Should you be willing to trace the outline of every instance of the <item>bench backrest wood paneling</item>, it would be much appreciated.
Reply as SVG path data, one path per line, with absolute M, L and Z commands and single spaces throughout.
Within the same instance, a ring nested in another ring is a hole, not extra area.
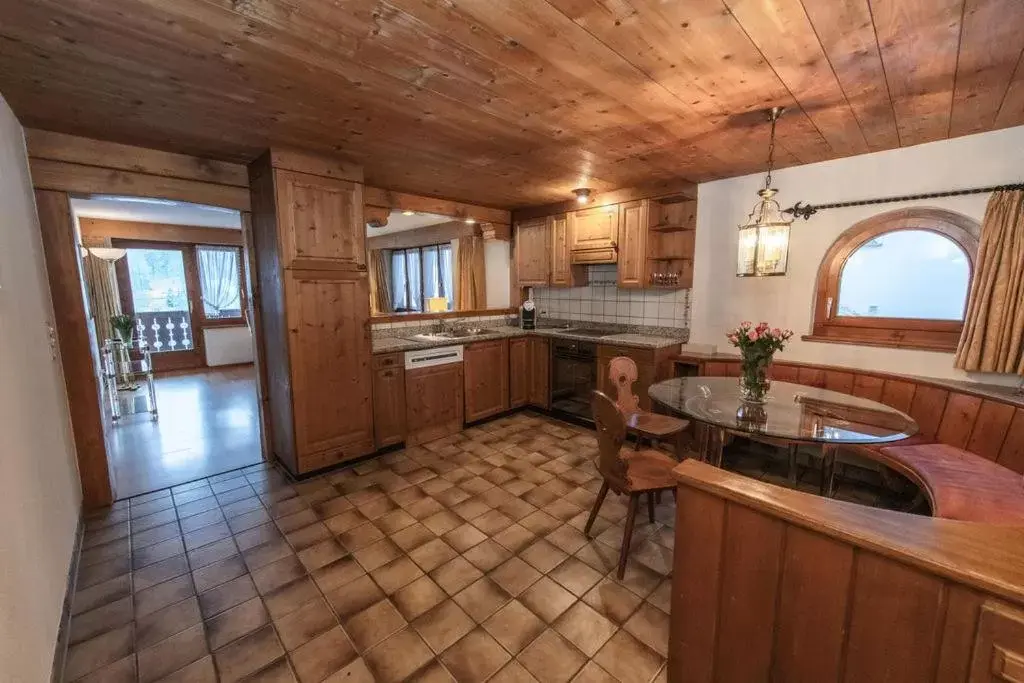
M 1024 408 L 999 399 L 949 388 L 920 379 L 886 373 L 790 362 L 775 362 L 771 367 L 771 377 L 776 380 L 797 383 L 855 395 L 884 403 L 910 414 L 919 425 L 918 435 L 927 440 L 947 444 L 973 452 L 1024 475 Z M 739 376 L 739 362 L 734 360 L 700 360 L 700 374 L 707 376 Z

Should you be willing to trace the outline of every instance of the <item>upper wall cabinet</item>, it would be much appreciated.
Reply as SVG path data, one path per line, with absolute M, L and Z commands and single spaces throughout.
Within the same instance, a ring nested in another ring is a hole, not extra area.
M 570 213 L 568 222 L 572 263 L 584 264 L 615 263 L 617 258 L 617 244 L 619 229 L 619 204 L 586 209 Z
M 519 286 L 541 286 L 549 284 L 550 262 L 548 222 L 544 218 L 522 222 L 516 225 L 515 238 L 515 261 Z
M 572 264 L 571 258 L 568 217 L 564 214 L 547 218 L 551 243 L 550 252 L 551 264 L 550 283 L 551 287 L 565 287 L 582 286 L 587 284 L 587 275 L 585 267 Z
M 298 261 L 307 261 L 302 267 L 366 270 L 365 234 L 362 230 L 352 231 L 347 226 L 361 224 L 363 207 L 362 184 L 287 170 L 276 169 L 274 175 L 278 200 L 278 216 L 281 232 L 284 262 L 287 267 L 296 267 Z
M 646 285 L 647 266 L 646 261 L 649 206 L 646 199 L 621 205 L 618 238 L 618 286 L 623 287 L 642 287 Z

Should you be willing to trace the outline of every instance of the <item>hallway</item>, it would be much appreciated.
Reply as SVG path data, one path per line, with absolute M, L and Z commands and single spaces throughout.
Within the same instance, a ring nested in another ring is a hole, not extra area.
M 181 484 L 261 462 L 258 404 L 255 369 L 253 364 L 159 377 L 155 380 L 159 420 L 151 420 L 148 413 L 127 415 L 109 431 L 109 460 L 116 498 L 120 499 Z

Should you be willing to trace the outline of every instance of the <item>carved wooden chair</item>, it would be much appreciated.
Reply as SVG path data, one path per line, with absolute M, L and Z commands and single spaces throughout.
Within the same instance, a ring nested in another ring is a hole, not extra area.
M 672 440 L 677 458 L 682 459 L 682 434 L 689 427 L 689 422 L 672 416 L 658 414 L 642 410 L 639 406 L 639 399 L 633 392 L 632 387 L 638 377 L 638 371 L 635 362 L 627 357 L 615 357 L 609 363 L 609 379 L 615 388 L 616 404 L 625 417 L 627 428 L 637 438 L 637 448 L 641 448 L 644 438 L 655 445 L 658 441 Z
M 597 468 L 604 480 L 584 529 L 584 533 L 589 539 L 592 526 L 609 490 L 630 497 L 617 572 L 618 578 L 623 578 L 634 526 L 637 509 L 641 496 L 647 493 L 649 520 L 654 523 L 655 494 L 665 490 L 675 491 L 675 482 L 671 471 L 678 463 L 665 453 L 652 449 L 631 450 L 623 447 L 627 430 L 626 417 L 607 394 L 594 390 L 591 403 L 598 439 L 598 453 Z

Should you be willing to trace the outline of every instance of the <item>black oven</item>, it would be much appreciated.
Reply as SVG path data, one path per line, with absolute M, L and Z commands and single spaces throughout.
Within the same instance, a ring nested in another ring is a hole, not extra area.
M 597 346 L 595 342 L 554 338 L 552 345 L 551 410 L 558 415 L 578 421 L 582 420 L 592 424 L 592 417 L 590 404 L 592 391 L 596 388 L 597 356 Z

